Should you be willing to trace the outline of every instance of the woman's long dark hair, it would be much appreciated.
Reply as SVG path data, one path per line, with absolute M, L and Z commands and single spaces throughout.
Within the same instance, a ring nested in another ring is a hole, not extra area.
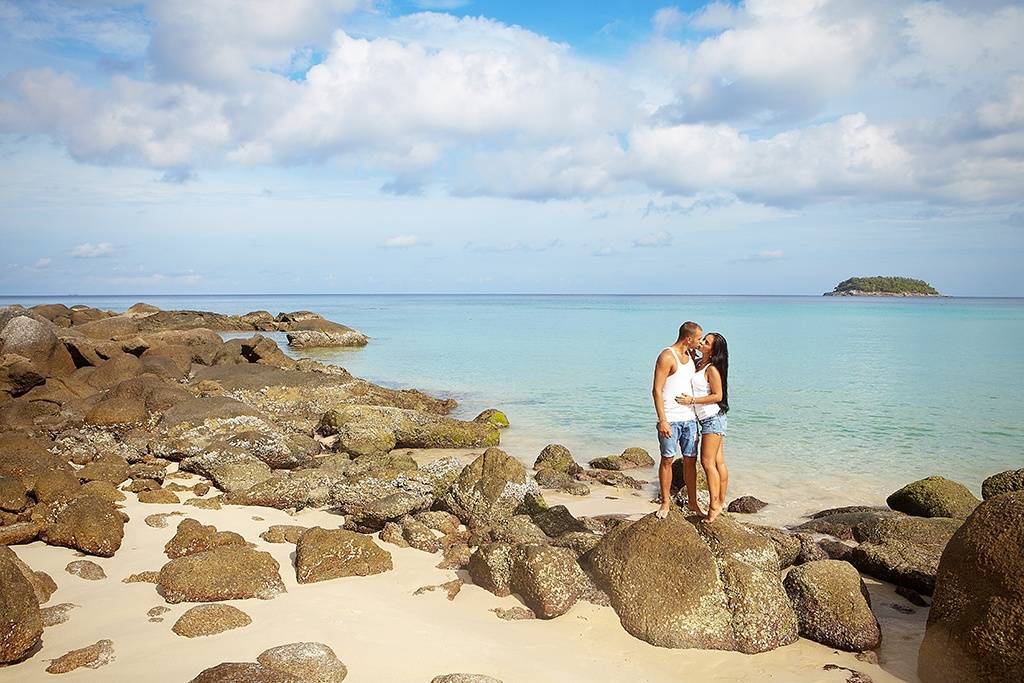
M 729 357 L 727 341 L 720 333 L 712 332 L 713 340 L 708 364 L 713 365 L 718 371 L 721 377 L 722 387 L 722 398 L 718 405 L 723 413 L 727 413 L 729 409 L 728 396 L 728 379 Z

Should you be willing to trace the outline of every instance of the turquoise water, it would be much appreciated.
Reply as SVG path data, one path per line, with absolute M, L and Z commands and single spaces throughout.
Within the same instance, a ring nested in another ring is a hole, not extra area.
M 191 308 L 233 313 L 309 309 L 361 330 L 372 338 L 366 349 L 308 353 L 343 366 L 355 374 L 391 386 L 410 386 L 458 398 L 460 417 L 472 417 L 482 408 L 496 406 L 507 413 L 514 426 L 503 437 L 503 445 L 527 462 L 548 442 L 563 442 L 582 461 L 638 444 L 656 451 L 650 384 L 657 352 L 673 341 L 679 324 L 690 318 L 727 337 L 731 351 L 730 430 L 725 446 L 736 477 L 779 485 L 825 481 L 834 490 L 869 490 L 880 495 L 914 478 L 936 473 L 959 480 L 978 490 L 984 476 L 1008 468 L 1024 467 L 1024 299 L 863 299 L 802 297 L 627 296 L 272 296 L 145 297 L 160 308 Z M 128 308 L 138 297 L 89 297 L 64 300 L 118 310 Z M 23 298 L 0 298 L 0 304 L 41 302 Z

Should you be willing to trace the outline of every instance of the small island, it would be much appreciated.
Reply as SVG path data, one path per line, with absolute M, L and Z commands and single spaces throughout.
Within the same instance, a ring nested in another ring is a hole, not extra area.
M 911 297 L 933 297 L 942 296 L 933 286 L 922 280 L 904 277 L 892 276 L 876 276 L 872 277 L 853 277 L 841 282 L 830 292 L 826 292 L 823 296 L 888 296 Z

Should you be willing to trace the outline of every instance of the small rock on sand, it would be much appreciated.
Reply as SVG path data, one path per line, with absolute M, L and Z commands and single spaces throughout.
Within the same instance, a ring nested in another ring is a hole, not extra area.
M 171 516 L 183 516 L 183 512 L 172 512 L 170 513 L 161 513 L 149 515 L 145 519 L 145 523 L 149 526 L 155 528 L 165 528 L 167 525 L 167 518 Z
M 48 673 L 57 674 L 67 673 L 76 669 L 83 667 L 95 669 L 107 664 L 115 658 L 112 640 L 100 640 L 92 645 L 71 651 L 52 661 L 46 670 Z
M 87 560 L 77 560 L 69 563 L 65 568 L 66 572 L 84 579 L 93 581 L 105 579 L 106 575 L 102 567 L 94 562 Z
M 527 620 L 536 619 L 536 615 L 528 608 L 519 606 L 508 608 L 494 608 L 490 610 L 496 614 L 500 619 L 507 620 Z
M 160 571 L 143 571 L 145 572 L 136 573 L 122 579 L 122 583 L 151 583 L 155 584 L 159 582 Z
M 298 525 L 272 525 L 269 529 L 260 534 L 260 538 L 269 543 L 297 543 L 299 536 L 308 528 Z
M 60 603 L 60 604 L 47 607 L 41 609 L 42 622 L 44 627 L 50 627 L 68 621 L 72 609 L 79 606 L 72 603 Z
M 427 592 L 431 592 L 438 589 L 442 589 L 447 592 L 448 600 L 453 600 L 460 591 L 464 583 L 461 579 L 457 579 L 437 585 L 422 586 L 414 591 L 414 595 L 420 595 Z
M 230 605 L 216 604 L 207 604 L 193 607 L 186 611 L 172 627 L 173 632 L 181 636 L 189 638 L 207 636 L 246 626 L 252 623 L 251 619 L 246 613 Z
M 140 503 L 155 504 L 178 504 L 180 501 L 175 493 L 165 489 L 160 488 L 153 490 L 143 491 L 138 494 L 138 500 Z

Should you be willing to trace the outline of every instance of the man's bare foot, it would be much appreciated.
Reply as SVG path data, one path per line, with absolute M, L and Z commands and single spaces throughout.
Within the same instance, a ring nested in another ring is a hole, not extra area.
M 669 507 L 661 507 L 655 514 L 658 519 L 664 519 L 668 516 L 669 512 Z
M 688 506 L 688 510 L 693 513 L 701 515 L 705 514 L 703 512 L 698 505 L 690 505 L 692 506 Z
M 722 511 L 722 507 L 709 507 L 708 513 L 704 521 L 709 524 L 715 521 Z

